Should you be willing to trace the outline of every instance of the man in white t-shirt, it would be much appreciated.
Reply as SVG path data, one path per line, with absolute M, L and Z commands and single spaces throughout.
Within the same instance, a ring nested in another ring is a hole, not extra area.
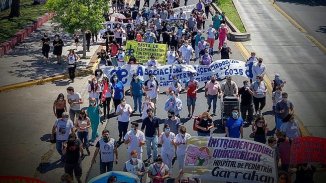
M 74 133 L 74 126 L 73 122 L 69 119 L 69 115 L 66 111 L 62 114 L 62 118 L 58 118 L 55 122 L 55 123 L 52 129 L 52 139 L 54 139 L 54 135 L 55 135 L 56 141 L 56 148 L 58 152 L 61 156 L 61 160 L 63 160 L 63 151 L 62 153 L 63 147 L 65 142 L 68 141 L 69 135 L 72 133 Z
M 149 74 L 149 81 L 148 79 L 145 83 L 145 87 L 146 95 L 149 96 L 150 100 L 155 104 L 155 109 L 156 109 L 156 104 L 159 91 L 159 84 L 157 80 L 155 78 L 153 74 Z M 156 110 L 155 111 L 154 109 L 154 114 L 156 114 Z
M 129 121 L 130 121 L 130 116 L 132 113 L 132 107 L 128 104 L 126 102 L 125 97 L 117 107 L 117 112 L 116 112 L 118 116 L 117 118 L 118 122 L 119 138 L 119 142 L 121 142 L 121 140 L 125 135 L 127 133 Z
M 75 120 L 75 116 L 79 117 L 78 116 L 80 112 L 81 108 L 80 104 L 84 103 L 83 102 L 80 94 L 76 92 L 74 92 L 74 88 L 70 86 L 70 87 L 67 88 L 67 96 L 68 102 L 70 105 L 69 113 L 70 117 L 70 119 L 74 122 Z
M 181 54 L 182 59 L 187 63 L 185 64 L 189 64 L 190 62 L 190 58 L 191 60 L 194 51 L 192 47 L 190 46 L 188 41 L 184 41 L 186 42 L 179 48 L 179 51 Z
M 137 122 L 133 122 L 131 125 L 131 130 L 127 132 L 127 133 L 124 137 L 124 143 L 128 145 L 127 150 L 128 155 L 129 153 L 129 158 L 131 158 L 131 156 L 130 155 L 132 150 L 136 150 L 138 154 L 138 159 L 142 160 L 142 154 L 143 150 L 142 147 L 145 143 L 145 136 L 143 132 L 139 130 L 138 131 L 138 126 L 139 126 Z

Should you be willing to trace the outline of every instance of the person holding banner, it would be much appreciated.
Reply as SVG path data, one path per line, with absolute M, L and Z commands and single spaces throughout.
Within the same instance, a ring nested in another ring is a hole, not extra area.
M 178 162 L 178 166 L 180 170 L 183 169 L 184 165 L 185 153 L 186 153 L 187 143 L 191 136 L 189 133 L 186 133 L 186 127 L 182 125 L 179 129 L 179 133 L 177 134 L 175 139 L 176 151 L 177 158 Z
M 186 87 L 185 90 L 187 90 L 187 100 L 188 114 L 188 118 L 192 118 L 190 117 L 193 116 L 195 110 L 195 106 L 197 95 L 197 91 L 199 87 L 199 83 L 196 79 L 195 81 L 195 73 L 191 73 L 190 78 L 190 80 L 186 83 Z
M 170 131 L 170 127 L 168 124 L 164 124 L 163 132 L 161 134 L 159 138 L 159 144 L 161 144 L 162 145 L 161 152 L 162 159 L 165 165 L 166 164 L 171 171 L 172 169 L 172 160 L 174 159 L 175 153 L 175 146 L 174 142 L 175 138 L 175 134 L 174 133 Z
M 228 118 L 225 126 L 226 136 L 232 138 L 243 138 L 243 119 L 241 117 L 237 108 L 234 108 L 232 111 L 232 116 Z

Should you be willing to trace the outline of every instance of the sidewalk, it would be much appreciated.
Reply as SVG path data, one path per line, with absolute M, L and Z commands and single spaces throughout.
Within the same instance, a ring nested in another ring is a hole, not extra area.
M 7 55 L 0 57 L 0 78 L 1 76 L 0 84 L 0 88 L 4 86 L 9 85 L 40 79 L 45 79 L 43 78 L 67 73 L 67 65 L 65 61 L 62 65 L 56 64 L 56 58 L 53 54 L 53 48 L 51 44 L 50 57 L 50 61 L 46 62 L 43 57 L 41 49 L 42 45 L 41 40 L 43 33 L 47 32 L 52 42 L 55 34 L 59 34 L 63 40 L 65 44 L 63 51 L 63 60 L 67 54 L 69 49 L 75 48 L 74 41 L 68 34 L 53 31 L 55 24 L 49 21 L 41 27 L 32 33 L 29 37 L 24 40 L 22 44 L 18 45 Z M 91 56 L 95 53 L 99 46 L 98 44 L 92 44 L 91 42 L 90 52 L 87 52 L 86 57 L 88 59 L 82 59 L 77 68 L 80 69 L 85 69 L 88 64 L 89 64 Z M 82 56 L 82 38 L 80 41 L 77 53 L 80 56 Z
M 253 0 L 249 1 L 243 0 L 233 0 L 241 18 L 246 27 L 246 29 L 251 35 L 251 41 L 243 43 L 247 50 L 256 52 L 258 56 L 264 58 L 264 62 L 267 68 L 267 75 L 272 81 L 275 73 L 279 73 L 283 79 L 287 81 L 284 90 L 289 93 L 289 98 L 294 104 L 295 108 L 295 112 L 298 118 L 313 136 L 326 137 L 326 124 L 324 121 L 326 115 L 323 110 L 326 104 L 326 86 L 321 83 L 325 83 L 326 75 L 323 68 L 325 68 L 325 62 L 323 62 L 326 58 L 325 54 L 321 51 L 307 38 L 305 34 L 301 32 L 296 28 L 284 17 L 273 8 L 271 1 L 265 0 Z

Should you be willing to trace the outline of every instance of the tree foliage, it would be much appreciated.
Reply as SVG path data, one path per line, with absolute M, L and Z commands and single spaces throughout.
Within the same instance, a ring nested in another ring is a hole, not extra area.
M 54 20 L 60 23 L 63 29 L 69 33 L 73 33 L 76 31 L 83 31 L 90 30 L 94 32 L 98 31 L 103 27 L 102 24 L 105 20 L 103 14 L 108 11 L 109 7 L 108 4 L 109 0 L 48 0 L 46 6 L 49 10 L 56 13 Z

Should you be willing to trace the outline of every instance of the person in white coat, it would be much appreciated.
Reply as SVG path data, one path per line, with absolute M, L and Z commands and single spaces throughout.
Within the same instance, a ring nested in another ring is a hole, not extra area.
M 174 143 L 175 141 L 176 148 L 176 152 L 178 164 L 180 170 L 183 169 L 184 165 L 184 161 L 185 155 L 186 150 L 188 141 L 190 139 L 191 135 L 188 133 L 186 133 L 186 127 L 182 125 L 179 129 L 179 133 L 177 134 Z
M 127 133 L 124 137 L 124 143 L 128 145 L 127 150 L 127 152 L 129 156 L 129 158 L 131 158 L 130 155 L 132 150 L 136 150 L 138 154 L 138 159 L 142 160 L 142 154 L 143 150 L 142 147 L 145 143 L 145 136 L 143 132 L 139 130 L 138 131 L 138 126 L 139 126 L 137 122 L 133 122 L 131 126 L 131 130 L 127 132 Z
M 162 159 L 165 165 L 166 164 L 171 171 L 172 168 L 172 160 L 174 159 L 175 155 L 175 146 L 174 142 L 175 138 L 175 134 L 174 133 L 170 131 L 170 126 L 167 124 L 165 124 L 162 132 L 159 138 L 159 144 L 161 144 L 162 145 L 161 152 Z

